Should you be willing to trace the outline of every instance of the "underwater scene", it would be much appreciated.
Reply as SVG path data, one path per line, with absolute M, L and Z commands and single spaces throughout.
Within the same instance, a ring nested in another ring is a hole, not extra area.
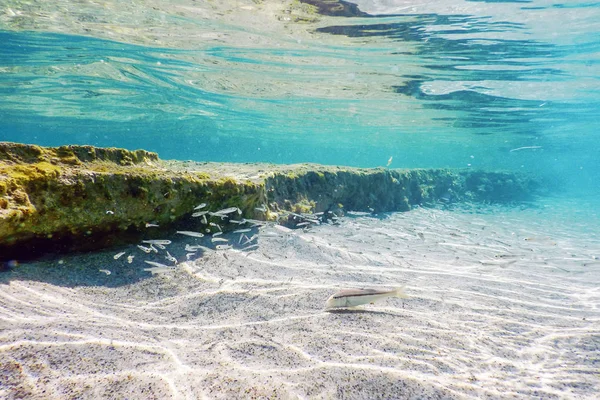
M 0 5 L 0 399 L 597 399 L 600 387 L 600 2 L 581 0 L 175 0 L 171 1 L 1 0 Z

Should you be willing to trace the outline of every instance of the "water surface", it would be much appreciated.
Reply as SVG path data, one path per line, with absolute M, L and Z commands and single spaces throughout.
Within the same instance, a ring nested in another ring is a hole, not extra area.
M 370 167 L 384 165 L 392 155 L 395 167 L 443 167 L 500 168 L 541 172 L 587 186 L 597 177 L 599 92 L 600 8 L 596 3 L 574 1 L 567 4 L 543 0 L 529 1 L 455 1 L 449 2 L 359 1 L 360 17 L 319 16 L 307 4 L 251 1 L 214 5 L 182 1 L 167 6 L 148 1 L 134 7 L 111 3 L 104 8 L 91 4 L 62 8 L 66 3 L 26 5 L 17 1 L 8 3 L 1 21 L 0 112 L 3 121 L 0 139 L 48 145 L 87 144 L 154 150 L 164 158 L 225 161 L 312 162 Z

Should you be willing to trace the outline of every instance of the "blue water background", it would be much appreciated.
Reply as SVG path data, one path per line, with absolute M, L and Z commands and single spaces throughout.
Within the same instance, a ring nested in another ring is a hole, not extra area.
M 310 162 L 368 167 L 384 166 L 393 157 L 392 167 L 451 167 L 519 170 L 542 174 L 573 189 L 597 191 L 600 172 L 600 2 L 578 1 L 468 1 L 440 2 L 358 1 L 360 7 L 372 17 L 339 18 L 313 29 L 314 40 L 299 40 L 292 37 L 277 37 L 277 46 L 208 45 L 200 48 L 153 47 L 77 35 L 38 31 L 0 30 L 0 140 L 46 145 L 85 144 L 157 151 L 162 158 L 210 161 L 294 163 Z M 317 39 L 322 36 L 341 39 L 337 45 Z M 223 31 L 243 29 L 235 26 L 221 26 Z

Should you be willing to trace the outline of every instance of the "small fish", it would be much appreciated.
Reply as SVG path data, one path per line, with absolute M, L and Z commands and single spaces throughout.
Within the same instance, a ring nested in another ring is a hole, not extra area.
M 327 300 L 325 305 L 327 309 L 334 308 L 341 308 L 354 307 L 359 305 L 372 303 L 378 300 L 390 297 L 409 298 L 404 292 L 404 288 L 400 287 L 392 290 L 370 289 L 345 289 L 338 292 L 333 295 Z
M 230 245 L 217 245 L 214 247 L 218 250 L 225 250 L 230 249 L 233 247 Z
M 172 243 L 170 240 L 161 240 L 155 239 L 157 240 L 143 240 L 142 243 L 144 243 L 156 245 L 158 244 L 163 245 L 168 245 Z
M 386 166 L 387 167 L 388 167 L 392 164 L 393 158 L 393 156 L 391 156 L 388 160 Z
M 252 230 L 249 228 L 245 229 L 238 229 L 233 231 L 233 233 L 244 233 L 249 232 Z
M 513 264 L 517 262 L 518 261 L 514 259 L 512 260 L 480 260 L 479 262 L 483 265 L 490 265 L 507 266 Z
M 140 246 L 142 245 L 137 245 L 138 248 L 146 253 L 150 253 L 152 250 L 152 248 L 148 247 Z
M 173 267 L 154 267 L 152 268 L 144 268 L 144 271 L 150 272 L 153 274 L 152 275 L 174 271 L 176 269 Z
M 175 269 L 175 267 L 171 267 L 164 264 L 162 264 L 157 262 L 144 260 L 144 262 L 153 266 L 160 268 L 164 268 Z
M 207 206 L 207 204 L 205 203 L 201 203 L 201 204 L 195 207 L 194 210 L 198 210 L 203 208 Z
M 177 264 L 178 260 L 174 257 L 167 251 L 166 254 L 165 259 L 174 263 Z
M 209 212 L 207 211 L 199 211 L 201 212 L 196 212 L 191 215 L 193 217 L 198 217 L 203 216 Z
M 209 225 L 217 228 L 218 229 L 220 230 L 218 231 L 222 231 L 221 227 L 219 227 L 221 226 L 213 222 L 210 222 Z
M 217 211 L 213 213 L 210 214 L 213 215 L 220 215 L 229 214 L 235 212 L 241 213 L 240 212 L 238 207 L 230 207 L 228 208 L 222 209 Z
M 246 222 L 245 218 L 244 220 L 231 220 L 230 218 L 229 222 L 232 223 L 238 224 L 242 224 L 246 223 Z
M 188 236 L 195 237 L 204 237 L 204 234 L 200 233 L 201 232 L 187 231 L 176 231 L 176 233 Z
M 104 269 L 99 269 L 99 272 L 102 272 L 106 274 L 107 275 L 111 275 L 111 271 Z
M 522 151 L 520 150 L 531 149 L 540 149 L 543 147 L 541 146 L 526 146 L 522 147 L 516 148 L 510 150 L 509 152 Z
M 538 242 L 546 244 L 549 244 L 554 246 L 558 244 L 549 237 L 527 237 L 523 240 L 530 242 Z
M 135 256 L 133 255 L 129 255 L 127 258 L 127 262 L 130 264 L 132 263 Z
M 255 240 L 258 236 L 257 234 L 253 235 L 252 237 L 248 238 L 247 239 L 242 245 L 246 245 L 246 244 L 250 243 Z
M 202 223 L 206 225 L 208 222 L 206 216 L 207 215 L 202 215 Z
M 106 214 L 114 215 L 115 214 L 114 211 L 108 210 L 107 209 Z
M 166 249 L 165 245 L 167 245 L 171 243 L 171 241 L 169 240 L 143 240 L 142 243 L 150 244 L 150 247 L 155 246 L 162 250 L 164 250 Z
M 215 237 L 211 239 L 212 244 L 213 243 L 220 242 L 229 242 L 229 240 L 225 238 L 223 238 Z
M 267 210 L 266 206 L 264 204 L 262 205 L 260 206 L 262 207 L 255 207 L 255 210 L 261 212 L 265 213 Z
M 309 225 L 312 222 L 306 221 L 304 222 L 298 223 L 297 222 L 296 227 L 300 227 Z
M 252 219 L 243 219 L 243 222 L 246 223 L 250 223 L 254 225 L 258 225 L 263 226 L 261 225 L 265 225 L 268 223 L 265 221 L 258 220 Z M 230 222 L 232 222 L 231 220 Z
M 127 253 L 125 252 L 120 252 L 116 254 L 112 257 L 116 260 L 118 259 L 125 254 Z
M 186 253 L 186 259 L 189 261 L 192 257 L 196 255 L 196 253 Z
M 150 223 L 146 223 L 145 226 L 146 228 L 153 227 L 159 227 L 159 225 L 157 224 Z
M 214 237 L 219 236 L 223 234 L 222 230 L 221 232 L 216 232 L 211 235 Z

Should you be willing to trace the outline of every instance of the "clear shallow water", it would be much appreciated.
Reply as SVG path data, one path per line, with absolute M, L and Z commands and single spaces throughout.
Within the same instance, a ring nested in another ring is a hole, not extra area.
M 203 250 L 201 256 L 169 273 L 140 279 L 147 258 L 164 263 L 164 254 L 146 254 L 135 246 L 119 249 L 136 257 L 132 264 L 112 258 L 116 250 L 31 263 L 0 276 L 0 324 L 3 334 L 0 344 L 0 397 L 9 398 L 16 393 L 27 398 L 155 398 L 166 399 L 229 398 L 464 399 L 542 398 L 547 399 L 595 399 L 600 388 L 598 372 L 600 337 L 600 238 L 597 230 L 600 214 L 580 211 L 570 199 L 551 198 L 532 207 L 516 208 L 495 206 L 463 207 L 453 210 L 419 208 L 408 213 L 392 213 L 378 216 L 352 215 L 342 218 L 339 225 L 320 225 L 305 231 L 284 232 L 271 226 L 263 228 L 255 245 L 226 251 Z M 327 312 L 322 309 L 326 298 L 341 287 L 391 287 L 405 284 L 409 299 L 388 299 L 347 312 Z M 208 240 L 179 236 L 167 249 L 180 258 L 184 245 L 201 243 L 214 248 Z M 237 243 L 238 233 L 222 235 Z
M 595 398 L 598 391 L 599 300 L 598 175 L 600 4 L 591 2 L 515 1 L 360 1 L 361 17 L 319 17 L 300 3 L 239 1 L 234 2 L 152 1 L 125 2 L 5 1 L 0 6 L 0 140 L 50 145 L 86 144 L 155 150 L 164 158 L 222 161 L 312 162 L 370 167 L 383 166 L 392 155 L 392 167 L 433 167 L 500 168 L 541 173 L 578 192 L 576 196 L 543 199 L 522 208 L 482 207 L 475 210 L 416 209 L 412 213 L 346 217 L 339 226 L 324 225 L 288 234 L 271 227 L 261 232 L 251 249 L 199 252 L 187 263 L 185 245 L 198 243 L 196 239 L 176 237 L 168 249 L 180 262 L 175 271 L 151 277 L 144 261 L 166 262 L 165 253 L 146 255 L 137 246 L 28 263 L 0 276 L 0 366 L 0 397 L 111 398 L 242 398 L 249 394 L 290 398 L 392 398 L 402 392 L 421 398 Z M 390 299 L 359 312 L 329 313 L 322 310 L 325 299 L 340 287 L 393 286 L 406 283 L 411 300 Z
M 555 176 L 580 187 L 592 187 L 600 169 L 598 125 L 600 110 L 600 4 L 587 2 L 522 1 L 516 2 L 453 1 L 449 2 L 357 1 L 365 17 L 326 17 L 307 12 L 306 5 L 251 1 L 211 5 L 182 1 L 165 6 L 148 0 L 135 7 L 109 3 L 104 8 L 90 4 L 72 6 L 65 2 L 30 4 L 9 1 L 0 20 L 0 96 L 1 140 L 52 145 L 77 143 L 154 150 L 164 158 L 224 161 L 312 162 L 370 167 L 383 165 L 393 155 L 393 167 L 482 167 L 533 171 Z

